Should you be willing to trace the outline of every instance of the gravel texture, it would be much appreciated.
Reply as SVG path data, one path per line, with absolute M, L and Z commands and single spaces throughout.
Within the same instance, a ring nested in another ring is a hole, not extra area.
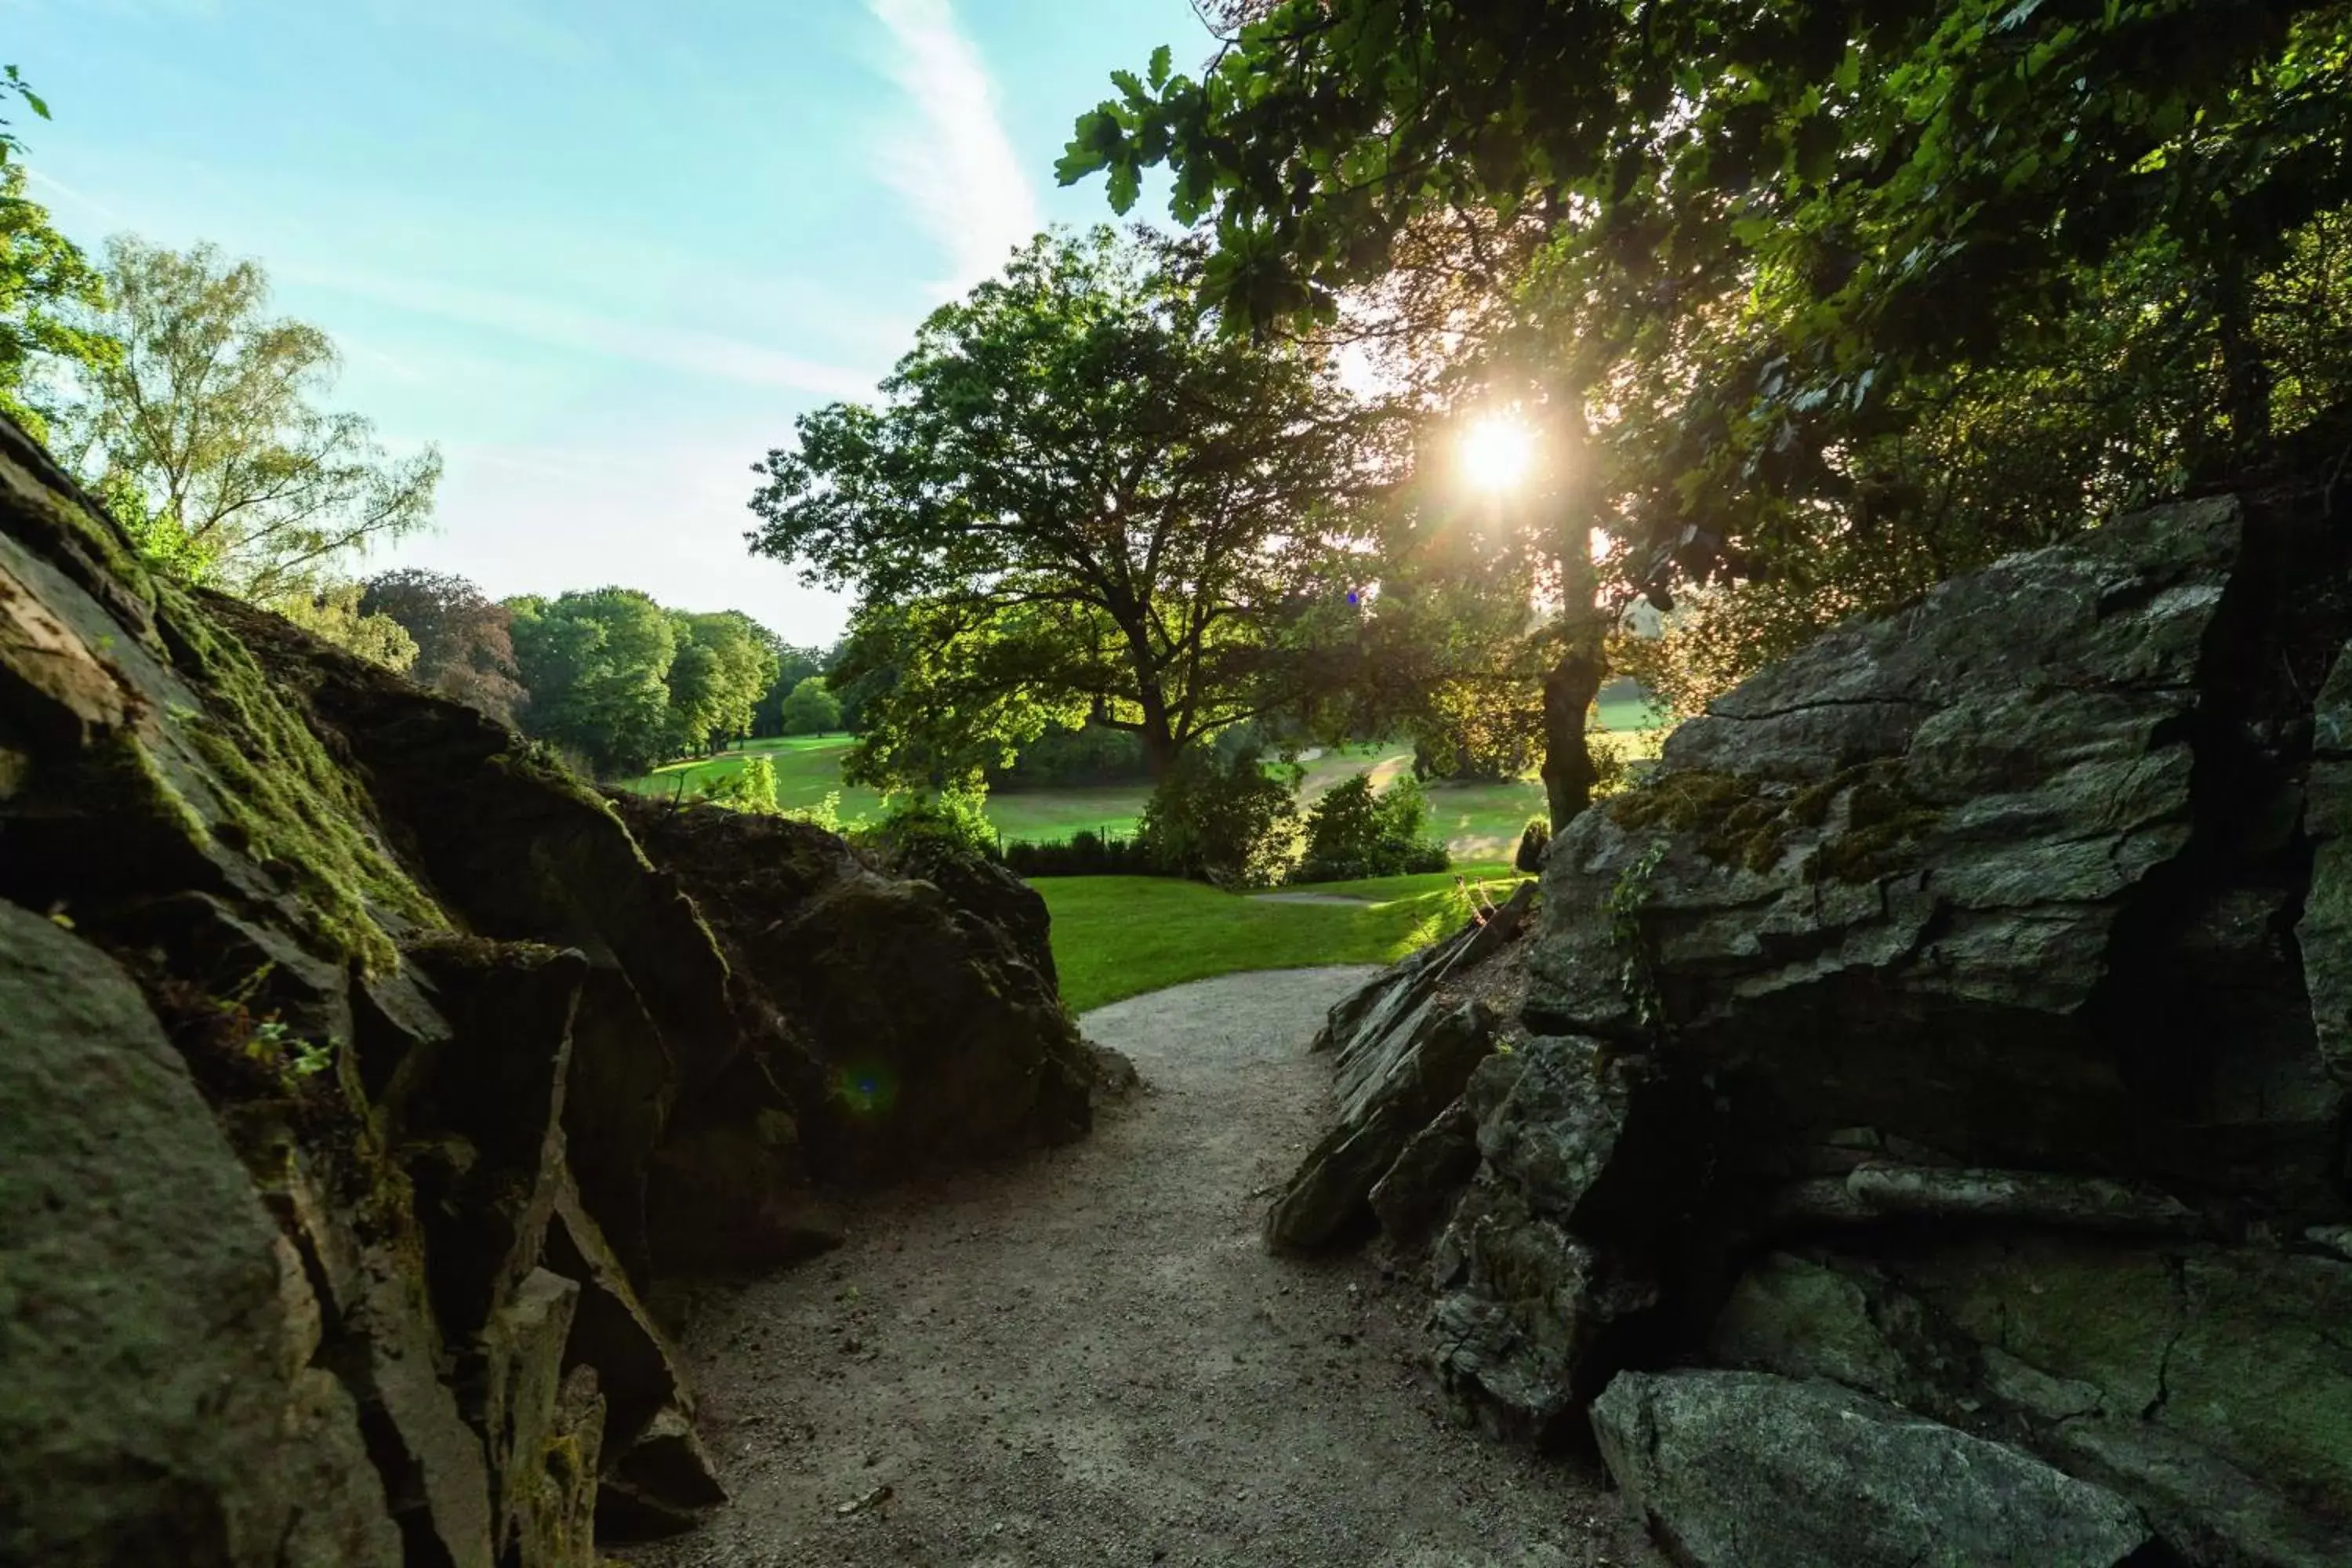
M 1227 975 L 1125 1001 L 1087 1016 L 1087 1036 L 1132 1057 L 1146 1084 L 1079 1145 L 872 1201 L 847 1216 L 852 1241 L 833 1256 L 774 1278 L 688 1299 L 685 1348 L 702 1394 L 702 1429 L 735 1500 L 693 1536 L 616 1554 L 646 1568 L 859 1568 L 863 1565 L 1257 1564 L 1374 1568 L 1655 1568 L 1660 1560 L 1589 1471 L 1494 1446 L 1449 1423 L 1420 1359 L 1423 1289 L 1360 1256 L 1311 1265 L 1268 1257 L 1258 1241 L 1265 1205 L 1329 1115 L 1328 1064 L 1305 1049 L 1326 1008 L 1372 971 L 1330 968 Z

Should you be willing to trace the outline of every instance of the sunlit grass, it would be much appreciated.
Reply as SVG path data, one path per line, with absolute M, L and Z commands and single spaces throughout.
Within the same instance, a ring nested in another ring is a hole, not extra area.
M 835 736 L 760 740 L 717 757 L 668 765 L 623 786 L 649 795 L 695 799 L 703 784 L 723 780 L 757 755 L 768 758 L 776 774 L 778 803 L 788 809 L 812 808 L 837 791 L 844 823 L 879 814 L 881 796 L 870 789 L 842 784 L 838 771 L 852 737 Z M 1541 783 L 1531 778 L 1497 784 L 1429 783 L 1432 834 L 1444 840 L 1456 858 L 1470 862 L 1507 860 L 1528 819 L 1545 811 Z M 1122 837 L 1132 834 L 1150 791 L 1138 784 L 995 792 L 987 802 L 987 816 L 1006 838 L 1056 842 L 1082 830 Z M 1411 771 L 1411 745 L 1386 742 L 1330 749 L 1305 763 L 1302 795 L 1309 800 L 1356 772 L 1369 770 L 1381 786 Z M 1664 736 L 1654 713 L 1638 702 L 1602 702 L 1597 741 L 1636 761 L 1654 756 Z
M 1053 917 L 1053 946 L 1066 1003 L 1081 1012 L 1133 995 L 1223 973 L 1324 965 L 1388 963 L 1449 933 L 1469 918 L 1470 903 L 1454 885 L 1454 872 L 1330 885 L 1312 890 L 1355 894 L 1369 900 L 1358 905 L 1281 902 L 1227 893 L 1197 883 L 1145 878 L 1034 879 Z M 1480 876 L 1491 898 L 1506 897 L 1517 878 Z

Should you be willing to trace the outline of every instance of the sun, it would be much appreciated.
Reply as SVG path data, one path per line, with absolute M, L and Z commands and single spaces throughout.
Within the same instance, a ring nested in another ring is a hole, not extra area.
M 1497 494 L 1519 487 L 1529 474 L 1535 460 L 1535 434 L 1520 421 L 1502 415 L 1485 415 L 1472 421 L 1463 431 L 1458 447 L 1463 474 L 1471 486 Z

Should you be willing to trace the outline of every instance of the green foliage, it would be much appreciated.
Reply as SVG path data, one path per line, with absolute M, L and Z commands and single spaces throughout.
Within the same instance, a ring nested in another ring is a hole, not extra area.
M 670 719 L 668 673 L 677 650 L 677 628 L 670 616 L 641 592 L 615 587 L 566 594 L 552 601 L 527 597 L 508 601 L 517 660 L 532 700 L 526 719 L 527 732 L 576 752 L 600 774 L 611 772 L 641 772 L 658 759 L 676 729 Z
M 1667 853 L 1668 842 L 1661 837 L 1650 843 L 1640 857 L 1628 864 L 1603 897 L 1601 912 L 1608 918 L 1611 940 L 1620 956 L 1619 989 L 1633 1012 L 1636 1024 L 1645 1030 L 1657 1030 L 1664 1023 L 1663 1002 L 1655 982 L 1652 939 L 1641 918 L 1649 898 L 1651 879 Z
M 1547 415 L 1567 440 L 1589 419 L 1594 522 L 1622 547 L 1610 563 L 1620 594 L 1739 580 L 1685 628 L 1709 668 L 1681 682 L 1680 706 L 1848 609 L 1887 605 L 1996 553 L 2047 542 L 2122 507 L 2258 467 L 2284 436 L 2343 408 L 2352 390 L 2352 283 L 2343 261 L 2352 175 L 2343 83 L 2352 66 L 2352 6 L 2312 0 L 1985 0 L 1862 7 L 1838 0 L 1694 0 L 1675 5 L 1397 5 L 1390 0 L 1278 0 L 1252 7 L 1203 75 L 1118 76 L 1116 95 L 1080 120 L 1061 171 L 1066 183 L 1104 171 L 1114 205 L 1133 200 L 1144 166 L 1169 164 L 1180 219 L 1213 219 L 1218 243 L 1203 281 L 1235 321 L 1347 323 L 1348 291 L 1391 289 L 1418 266 L 1471 279 L 1500 306 L 1455 313 L 1474 324 L 1460 380 Z
M 774 767 L 767 756 L 751 758 L 742 767 L 704 784 L 701 793 L 704 799 L 736 808 L 772 816 L 779 813 Z
M 79 248 L 53 227 L 47 209 L 25 196 L 26 175 L 22 164 L 11 162 L 0 173 L 0 409 L 40 439 L 51 437 L 48 416 L 55 404 L 41 384 L 44 368 L 55 364 L 86 372 L 104 365 L 119 354 L 119 345 L 89 324 L 106 299 L 102 279 Z M 12 74 L 0 87 L 0 99 L 12 90 L 37 103 Z M 15 151 L 14 134 L 0 128 L 0 151 Z
M 1327 882 L 1444 870 L 1450 861 L 1444 846 L 1425 839 L 1428 801 L 1419 783 L 1408 775 L 1397 777 L 1385 790 L 1376 791 L 1370 773 L 1359 773 L 1331 787 L 1307 810 L 1305 856 L 1289 879 L 1299 882 Z
M 745 738 L 751 732 L 755 708 L 776 678 L 780 661 L 773 636 L 746 615 L 730 611 L 709 614 L 670 612 L 676 652 L 665 678 L 670 697 L 664 737 L 665 750 L 673 755 L 703 752 L 727 740 Z
M 402 460 L 387 457 L 364 417 L 316 406 L 333 384 L 339 355 L 319 328 L 270 316 L 268 278 L 253 262 L 231 262 L 210 246 L 178 253 L 121 235 L 107 242 L 103 305 L 88 312 L 83 330 L 110 344 L 108 353 L 73 364 L 70 391 L 48 407 L 52 448 L 93 488 L 142 495 L 149 558 L 167 567 L 196 567 L 205 581 L 261 603 L 278 602 L 336 582 L 338 565 L 371 546 L 411 534 L 428 523 L 442 462 L 432 447 Z
M 1027 790 L 1142 783 L 1150 780 L 1150 765 L 1140 738 L 1133 732 L 1090 723 L 1075 730 L 1053 730 L 1020 748 L 1011 765 L 987 770 L 992 790 Z
M 324 584 L 310 591 L 288 593 L 266 605 L 308 631 L 359 657 L 395 671 L 410 671 L 418 658 L 418 644 L 404 626 L 391 616 L 365 610 L 363 585 L 357 582 Z
M 1144 876 L 1161 874 L 1143 840 L 1081 829 L 1061 841 L 1009 840 L 1003 845 L 1003 858 L 1007 868 L 1024 878 L 1116 875 Z
M 997 857 L 998 835 L 985 815 L 985 796 L 975 791 L 953 790 L 889 797 L 879 818 L 855 830 L 852 841 L 895 863 L 938 853 L 990 859 Z
M 779 716 L 781 732 L 788 736 L 825 734 L 841 729 L 842 707 L 821 675 L 812 675 L 799 682 L 781 706 Z
M 249 1059 L 275 1075 L 282 1091 L 289 1095 L 297 1091 L 301 1081 L 331 1068 L 340 1041 L 331 1038 L 321 1043 L 297 1037 L 284 1022 L 272 1018 L 255 1025 L 243 1047 Z
M 845 825 L 841 816 L 842 795 L 837 790 L 826 794 L 812 805 L 782 809 L 778 814 L 788 819 L 803 823 L 836 834 L 859 830 L 861 824 Z
M 777 675 L 755 707 L 751 732 L 756 738 L 772 738 L 784 734 L 781 710 L 785 700 L 803 680 L 825 674 L 826 658 L 823 651 L 793 646 L 776 637 L 772 647 L 777 658 Z M 844 725 L 847 725 L 847 715 L 845 711 Z
M 1261 753 L 1252 747 L 1225 759 L 1206 752 L 1189 752 L 1171 769 L 1144 809 L 1137 833 L 1147 855 L 1166 873 L 1205 879 L 1223 888 L 1259 888 L 1277 885 L 1288 878 L 1303 853 L 1305 836 L 1297 800 L 1296 769 L 1270 770 Z
M 832 680 L 861 698 L 861 747 L 849 776 L 887 787 L 961 788 L 1047 732 L 1090 721 L 1139 733 L 1156 769 L 1198 740 L 1260 711 L 1303 700 L 1316 680 L 1318 649 L 1350 628 L 1345 594 L 1387 423 L 1343 390 L 1327 356 L 1295 345 L 1233 337 L 1201 306 L 1192 247 L 1100 231 L 1038 238 L 995 278 L 929 317 L 874 407 L 837 403 L 800 417 L 793 447 L 769 454 L 755 550 L 802 563 L 806 582 L 858 592 L 861 605 Z

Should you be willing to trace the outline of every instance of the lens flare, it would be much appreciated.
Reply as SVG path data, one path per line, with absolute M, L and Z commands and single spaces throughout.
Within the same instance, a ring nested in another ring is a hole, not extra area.
M 1470 422 L 1460 437 L 1459 455 L 1465 479 L 1475 488 L 1499 493 L 1523 485 L 1533 467 L 1535 457 L 1535 435 L 1525 424 L 1502 415 L 1488 415 Z

